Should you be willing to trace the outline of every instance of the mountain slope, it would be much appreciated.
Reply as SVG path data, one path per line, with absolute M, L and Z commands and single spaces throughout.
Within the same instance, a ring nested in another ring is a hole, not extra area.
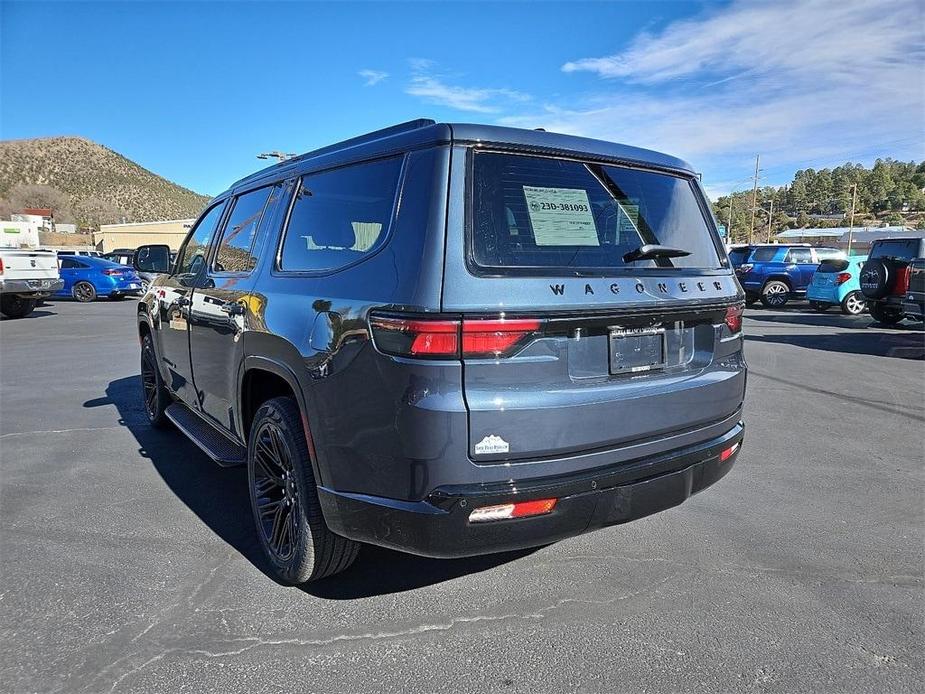
M 200 212 L 208 198 L 164 179 L 108 148 L 81 137 L 53 137 L 24 140 L 0 141 L 0 197 L 6 197 L 16 186 L 35 184 L 50 186 L 67 194 L 74 209 L 100 201 L 120 210 L 126 221 L 148 221 L 194 217 Z

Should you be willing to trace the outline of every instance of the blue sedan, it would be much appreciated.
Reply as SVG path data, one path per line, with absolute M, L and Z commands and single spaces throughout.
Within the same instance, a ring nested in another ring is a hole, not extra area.
M 54 295 L 60 297 L 72 297 L 81 302 L 90 302 L 99 297 L 108 297 L 114 300 L 130 295 L 139 295 L 142 290 L 141 280 L 134 269 L 97 257 L 59 255 L 60 276 L 64 283 L 63 287 Z

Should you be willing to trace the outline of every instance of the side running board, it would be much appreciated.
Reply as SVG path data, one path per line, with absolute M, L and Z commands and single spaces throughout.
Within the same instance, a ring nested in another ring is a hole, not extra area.
M 190 439 L 214 461 L 222 466 L 230 467 L 244 464 L 246 460 L 246 448 L 231 439 L 208 422 L 201 416 L 182 404 L 175 402 L 167 407 L 165 411 L 166 416 L 174 423 L 176 427 Z

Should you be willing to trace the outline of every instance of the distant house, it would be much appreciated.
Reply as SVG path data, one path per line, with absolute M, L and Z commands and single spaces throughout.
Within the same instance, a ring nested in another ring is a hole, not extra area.
M 852 254 L 865 254 L 871 242 L 878 239 L 899 236 L 911 236 L 920 237 L 925 236 L 925 232 L 913 230 L 905 226 L 894 226 L 872 227 L 860 227 L 806 228 L 789 230 L 776 235 L 775 242 L 809 242 L 816 245 L 836 246 L 843 249 L 847 249 L 850 235 Z

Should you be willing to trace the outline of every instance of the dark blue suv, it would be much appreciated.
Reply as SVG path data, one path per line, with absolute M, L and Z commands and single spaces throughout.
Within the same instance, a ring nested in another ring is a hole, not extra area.
M 746 293 L 746 301 L 750 304 L 759 299 L 765 307 L 776 308 L 784 306 L 789 300 L 803 298 L 817 268 L 823 260 L 836 259 L 847 259 L 846 253 L 836 248 L 817 248 L 804 244 L 775 244 L 738 247 L 731 250 L 729 256 L 739 281 Z
M 458 557 L 541 545 L 673 507 L 726 475 L 740 450 L 746 373 L 741 330 L 743 295 L 735 279 L 694 168 L 677 158 L 637 148 L 545 132 L 421 120 L 380 131 L 300 156 L 240 180 L 213 200 L 192 228 L 171 268 L 167 246 L 142 246 L 133 260 L 138 269 L 159 273 L 137 308 L 145 410 L 152 426 L 171 421 L 221 465 L 246 464 L 255 529 L 275 577 L 291 584 L 317 579 L 347 568 L 362 542 L 432 557 Z

